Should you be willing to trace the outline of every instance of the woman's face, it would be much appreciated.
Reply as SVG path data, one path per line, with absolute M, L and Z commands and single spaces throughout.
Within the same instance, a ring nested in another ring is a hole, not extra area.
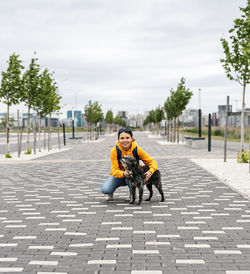
M 123 132 L 122 132 L 119 137 L 118 141 L 120 145 L 121 145 L 124 150 L 129 150 L 131 146 L 133 140 L 132 139 L 132 138 L 129 133 Z

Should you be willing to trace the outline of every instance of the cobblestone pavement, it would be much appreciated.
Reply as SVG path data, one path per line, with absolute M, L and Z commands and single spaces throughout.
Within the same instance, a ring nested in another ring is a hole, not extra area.
M 160 198 L 156 190 L 150 203 L 145 201 L 139 206 L 128 204 L 128 187 L 119 188 L 115 193 L 113 202 L 108 202 L 100 192 L 100 185 L 109 175 L 110 164 L 109 153 L 117 136 L 106 136 L 102 142 L 73 144 L 71 150 L 27 162 L 10 162 L 0 165 L 0 273 L 69 273 L 73 274 L 84 273 L 147 273 L 153 274 L 164 273 L 215 273 L 240 274 L 250 273 L 250 205 L 248 201 L 225 185 L 212 175 L 189 160 L 193 155 L 197 157 L 211 157 L 206 150 L 196 150 L 183 146 L 160 146 L 155 139 L 148 138 L 142 133 L 135 135 L 138 142 L 148 153 L 156 158 L 161 172 L 166 202 L 160 203 Z M 223 150 L 212 151 L 214 157 L 222 156 Z M 148 196 L 147 189 L 143 195 Z

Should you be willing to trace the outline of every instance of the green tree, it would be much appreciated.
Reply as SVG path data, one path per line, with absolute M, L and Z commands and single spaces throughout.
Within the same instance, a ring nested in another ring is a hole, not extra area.
M 242 14 L 240 18 L 234 20 L 234 26 L 229 30 L 230 36 L 228 41 L 224 38 L 221 39 L 222 44 L 224 51 L 225 57 L 220 60 L 223 65 L 225 71 L 228 78 L 237 82 L 243 87 L 242 96 L 242 101 L 241 124 L 241 152 L 244 152 L 244 125 L 245 103 L 245 99 L 246 87 L 250 82 L 250 70 L 249 66 L 250 62 L 250 0 L 248 0 L 246 8 L 240 8 Z
M 179 143 L 179 118 L 183 110 L 185 110 L 186 106 L 189 102 L 193 94 L 189 89 L 185 87 L 185 78 L 181 78 L 181 79 L 177 87 L 177 90 L 174 92 L 172 92 L 171 96 L 175 106 L 175 114 L 177 130 L 177 143 Z
M 111 131 L 111 124 L 112 124 L 114 119 L 112 110 L 108 110 L 105 117 L 105 120 L 108 126 L 109 132 Z
M 143 124 L 145 126 L 149 125 L 149 128 L 152 132 L 153 128 L 153 125 L 157 124 L 156 123 L 156 115 L 155 110 L 151 110 L 144 121 Z
M 160 127 L 160 123 L 164 118 L 164 112 L 160 106 L 158 106 L 155 110 L 155 120 L 157 127 L 157 136 L 159 133 Z
M 168 129 L 167 130 L 168 134 L 167 137 L 168 141 L 173 141 L 173 128 L 174 130 L 173 123 L 174 118 L 175 120 L 176 114 L 176 108 L 175 103 L 173 99 L 172 95 L 174 92 L 172 88 L 170 91 L 171 96 L 167 98 L 167 99 L 164 104 L 164 108 L 166 113 L 166 117 L 168 122 L 167 125 Z
M 11 106 L 17 104 L 22 100 L 23 96 L 23 84 L 21 75 L 23 67 L 22 62 L 19 58 L 18 54 L 14 53 L 13 54 L 9 56 L 9 60 L 7 61 L 8 65 L 8 67 L 6 72 L 2 72 L 2 77 L 0 91 L 0 97 L 7 106 L 6 127 L 6 140 L 7 138 L 6 147 L 6 155 L 10 155 L 9 148 L 9 110 Z
M 6 113 L 3 119 L 2 119 L 0 123 L 0 127 L 6 128 L 7 122 L 7 115 Z M 15 120 L 13 117 L 9 117 L 9 121 L 8 121 L 10 129 L 12 127 L 13 127 Z
M 30 126 L 30 112 L 31 108 L 36 108 L 37 98 L 39 94 L 40 88 L 39 86 L 40 82 L 40 78 L 39 74 L 40 68 L 39 64 L 36 63 L 38 59 L 34 57 L 34 58 L 31 59 L 31 62 L 28 69 L 27 70 L 23 75 L 24 89 L 24 96 L 23 101 L 24 99 L 25 104 L 28 108 L 28 142 L 29 144 Z
M 89 130 L 91 135 L 92 127 L 94 125 L 96 126 L 97 123 L 103 120 L 103 113 L 101 107 L 97 101 L 93 102 L 93 104 L 91 100 L 90 99 L 88 103 L 84 108 L 84 115 L 86 120 L 88 124 L 88 132 Z
M 118 114 L 117 114 L 113 121 L 115 124 L 120 126 L 125 127 L 126 125 L 126 121 L 120 118 Z
M 51 130 L 51 119 L 52 113 L 58 113 L 61 108 L 60 105 L 61 96 L 59 95 L 58 88 L 56 81 L 52 78 L 53 74 L 48 71 L 48 69 L 44 69 L 40 76 L 39 93 L 40 94 L 36 97 L 36 101 L 34 104 L 34 109 L 38 112 L 40 117 L 43 117 L 49 115 L 49 142 L 48 147 L 50 150 L 51 138 L 50 134 Z

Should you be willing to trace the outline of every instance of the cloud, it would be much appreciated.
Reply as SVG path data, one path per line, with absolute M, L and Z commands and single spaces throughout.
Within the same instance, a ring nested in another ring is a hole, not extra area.
M 176 87 L 181 77 L 185 77 L 187 86 L 196 93 L 190 103 L 191 107 L 195 106 L 195 96 L 199 88 L 203 89 L 205 101 L 204 112 L 217 111 L 217 104 L 223 104 L 228 93 L 234 97 L 241 98 L 240 86 L 227 79 L 219 60 L 223 55 L 220 39 L 223 35 L 227 36 L 235 18 L 240 16 L 239 6 L 246 6 L 246 0 L 212 0 L 208 1 L 192 0 L 183 1 L 179 0 L 129 0 L 125 1 L 109 0 L 42 0 L 33 1 L 29 0 L 14 0 L 1 2 L 0 19 L 1 49 L 0 70 L 5 70 L 8 57 L 13 52 L 19 53 L 26 67 L 33 55 L 34 49 L 38 54 L 39 62 L 41 66 L 55 72 L 54 76 L 58 83 L 60 92 L 63 98 L 62 103 L 72 107 L 75 103 L 75 94 L 77 94 L 77 106 L 82 109 L 89 99 L 96 100 L 100 102 L 105 110 L 111 108 L 116 111 L 121 109 L 135 112 L 152 109 L 164 102 L 169 94 L 169 90 Z M 250 102 L 248 94 L 246 99 Z

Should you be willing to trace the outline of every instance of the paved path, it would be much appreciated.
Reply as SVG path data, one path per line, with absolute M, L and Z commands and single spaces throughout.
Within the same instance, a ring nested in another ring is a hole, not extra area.
M 241 274 L 250 273 L 250 203 L 210 174 L 190 161 L 189 157 L 212 157 L 206 150 L 196 150 L 183 146 L 171 145 L 173 146 L 160 145 L 153 139 L 146 137 L 145 133 L 138 133 L 135 138 L 143 148 L 157 159 L 162 175 L 163 186 L 167 202 L 159 203 L 160 198 L 156 191 L 150 203 L 144 201 L 141 206 L 127 205 L 128 190 L 125 186 L 115 192 L 115 201 L 107 202 L 99 189 L 101 184 L 109 175 L 110 164 L 109 153 L 117 136 L 106 136 L 102 142 L 92 143 L 72 144 L 71 150 L 27 162 L 10 162 L 0 165 L 0 273 L 69 273 L 73 274 L 84 273 L 144 273 L 214 273 Z M 213 157 L 223 155 L 222 150 L 218 149 L 212 152 Z M 145 196 L 149 193 L 145 189 Z

